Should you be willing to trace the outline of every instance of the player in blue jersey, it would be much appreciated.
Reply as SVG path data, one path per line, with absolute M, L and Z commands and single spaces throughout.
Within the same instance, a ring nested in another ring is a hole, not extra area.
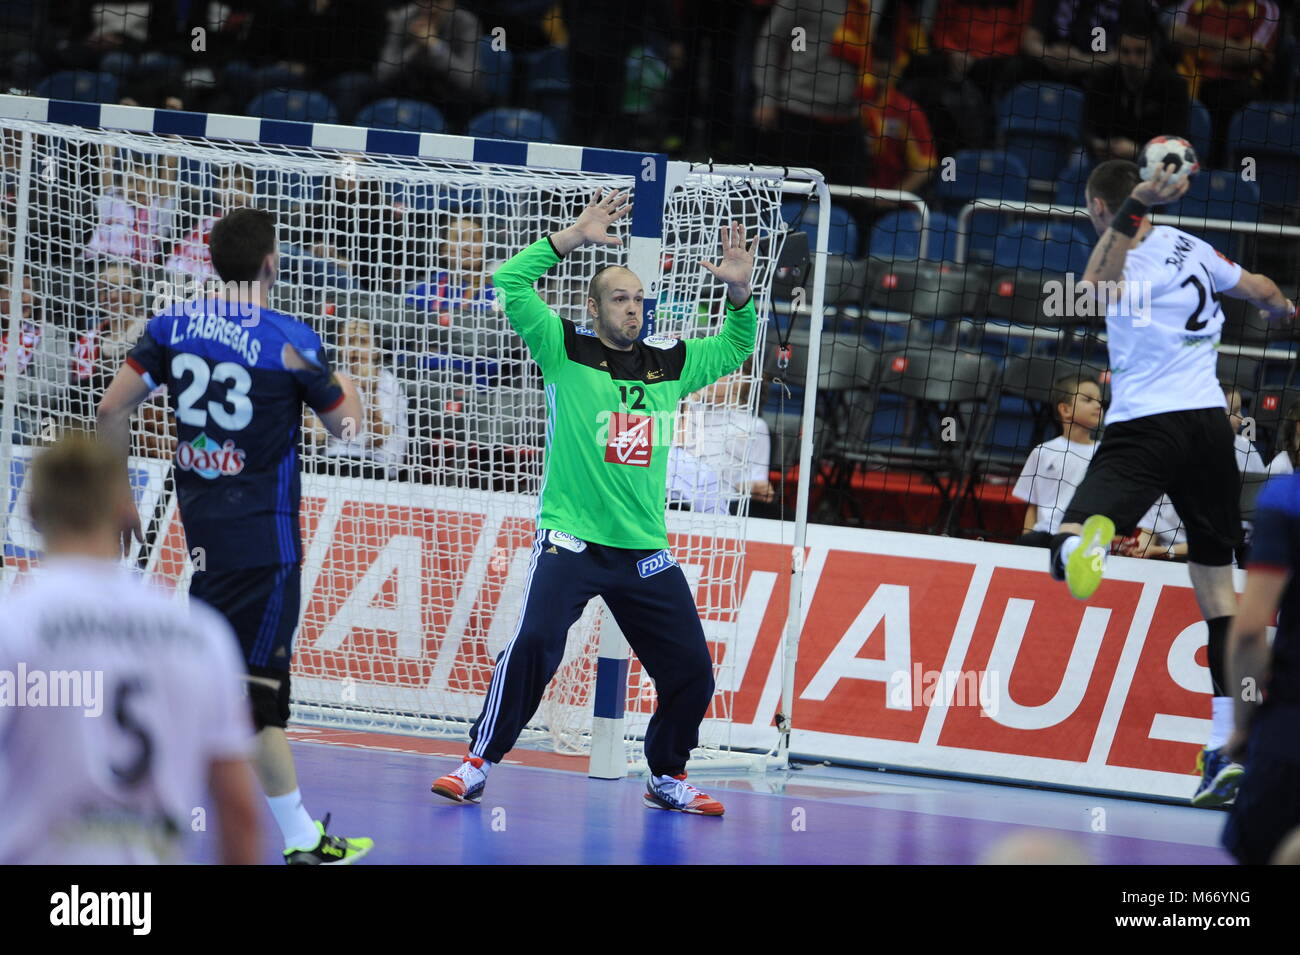
M 173 305 L 151 319 L 100 403 L 98 432 L 125 456 L 129 449 L 129 421 L 135 407 L 156 387 L 165 383 L 178 426 L 174 476 L 188 551 L 196 562 L 189 593 L 213 606 L 228 619 L 242 643 L 258 747 L 255 765 L 282 835 L 288 864 L 348 864 L 368 852 L 373 841 L 330 836 L 304 809 L 285 729 L 289 715 L 291 647 L 298 621 L 302 549 L 299 522 L 300 484 L 297 444 L 304 402 L 313 409 L 335 437 L 354 436 L 363 418 L 357 390 L 346 376 L 334 371 L 320 337 L 302 321 L 267 307 L 267 295 L 277 275 L 278 257 L 274 218 L 266 212 L 245 207 L 230 212 L 213 227 L 209 245 L 213 266 L 225 284 L 224 294 Z
M 1300 473 L 1270 481 L 1258 498 L 1245 591 L 1229 637 L 1226 666 L 1234 703 L 1235 728 L 1226 747 L 1229 756 L 1246 767 L 1223 836 L 1224 846 L 1243 864 L 1268 864 L 1289 834 L 1300 829 L 1300 584 L 1294 576 L 1300 565 Z M 1277 629 L 1270 652 L 1266 631 L 1277 615 Z

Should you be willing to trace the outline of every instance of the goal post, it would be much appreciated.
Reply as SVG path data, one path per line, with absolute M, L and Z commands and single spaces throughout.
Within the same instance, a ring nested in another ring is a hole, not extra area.
M 812 195 L 825 213 L 830 201 L 822 178 L 808 171 L 691 165 L 654 154 L 56 101 L 0 95 L 0 145 L 17 163 L 12 247 L 4 264 L 11 342 L 22 341 L 29 323 L 37 344 L 6 354 L 0 442 L 11 484 L 4 520 L 5 586 L 35 555 L 25 506 L 24 461 L 65 427 L 92 427 L 97 393 L 124 343 L 168 296 L 205 294 L 207 229 L 229 208 L 258 204 L 277 216 L 281 266 L 271 305 L 308 321 L 364 387 L 385 439 L 363 454 L 303 430 L 303 588 L 293 687 L 296 720 L 344 726 L 464 735 L 481 707 L 496 656 L 510 639 L 518 618 L 546 447 L 546 393 L 538 371 L 499 310 L 487 279 L 495 266 L 533 240 L 571 223 L 597 188 L 629 189 L 635 202 L 623 249 L 578 249 L 539 282 L 539 294 L 563 316 L 581 323 L 587 279 L 600 266 L 626 263 L 646 284 L 646 333 L 690 338 L 721 329 L 725 290 L 697 263 L 718 254 L 721 227 L 735 220 L 762 237 L 755 276 L 759 358 L 707 400 L 722 409 L 758 413 L 772 278 L 785 234 L 782 199 Z M 570 753 L 603 754 L 604 768 L 634 769 L 654 698 L 653 685 L 617 640 L 602 602 L 595 599 L 573 630 L 559 671 L 524 739 Z M 784 757 L 787 726 L 734 739 L 731 704 L 737 688 L 732 658 L 745 574 L 747 501 L 739 494 L 725 513 L 701 513 L 667 501 L 672 550 L 694 587 L 714 659 L 717 693 L 701 733 L 701 752 L 711 757 L 751 749 Z M 155 396 L 133 423 L 133 477 L 149 530 L 138 565 L 181 596 L 202 556 L 187 551 L 167 471 L 175 440 Z M 791 712 L 801 565 L 792 558 L 790 616 L 785 632 L 782 714 Z M 818 229 L 808 374 L 816 375 L 828 214 Z M 794 546 L 801 553 L 808 504 L 812 427 L 804 425 Z M 593 712 L 606 699 L 622 726 L 601 717 L 592 736 Z M 804 397 L 803 421 L 812 421 L 815 388 Z M 736 488 L 746 460 L 722 481 Z M 32 293 L 34 315 L 21 314 L 26 289 Z M 603 640 L 615 662 L 601 667 Z

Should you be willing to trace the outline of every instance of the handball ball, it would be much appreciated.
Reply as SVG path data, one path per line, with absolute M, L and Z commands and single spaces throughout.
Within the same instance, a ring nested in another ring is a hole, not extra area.
M 1186 139 L 1174 136 L 1158 136 L 1149 141 L 1142 149 L 1139 158 L 1139 172 L 1142 180 L 1150 181 L 1161 166 L 1174 166 L 1169 183 L 1173 184 L 1196 173 L 1199 169 L 1199 163 L 1193 147 Z

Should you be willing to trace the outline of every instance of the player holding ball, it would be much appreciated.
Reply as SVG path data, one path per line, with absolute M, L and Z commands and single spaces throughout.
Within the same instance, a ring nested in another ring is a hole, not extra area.
M 735 224 L 722 229 L 722 262 L 700 264 L 727 286 L 726 320 L 720 335 L 684 340 L 653 336 L 638 341 L 643 322 L 643 283 L 631 270 L 617 265 L 601 269 L 590 280 L 587 308 L 591 329 L 560 318 L 536 293 L 535 282 L 569 253 L 588 244 L 616 246 L 622 242 L 608 231 L 632 209 L 625 192 L 598 193 L 574 224 L 526 247 L 492 275 L 507 318 L 542 370 L 547 402 L 545 475 L 521 618 L 511 641 L 498 656 L 483 710 L 472 728 L 470 752 L 457 770 L 434 781 L 431 791 L 459 802 L 479 800 L 490 768 L 504 757 L 536 710 L 563 657 L 567 632 L 593 597 L 601 596 L 656 687 L 658 702 L 644 737 L 650 773 L 644 800 L 648 807 L 714 816 L 723 814 L 723 805 L 686 782 L 685 767 L 714 694 L 713 665 L 689 583 L 668 548 L 665 520 L 666 468 L 676 410 L 681 399 L 738 368 L 755 348 L 756 320 L 751 285 L 757 239 L 747 247 L 744 228 Z
M 1270 278 L 1244 270 L 1199 238 L 1166 225 L 1153 225 L 1147 216 L 1150 207 L 1176 202 L 1186 193 L 1197 164 L 1189 145 L 1172 137 L 1159 137 L 1143 148 L 1144 168 L 1122 159 L 1103 162 L 1089 176 L 1086 193 L 1088 210 L 1100 238 L 1079 285 L 1096 293 L 1096 314 L 1105 314 L 1112 389 L 1106 432 L 1051 544 L 1050 571 L 1077 599 L 1088 600 L 1102 583 L 1106 556 L 1117 533 L 1127 535 L 1155 500 L 1167 493 L 1187 527 L 1189 576 L 1208 629 L 1208 658 L 1213 696 L 1210 737 L 1197 768 L 1203 777 L 1191 803 L 1208 808 L 1232 800 L 1242 769 L 1223 752 L 1233 727 L 1232 700 L 1226 691 L 1225 654 L 1227 635 L 1237 604 L 1233 578 L 1234 551 L 1241 531 L 1239 512 L 1240 476 L 1223 392 L 1217 378 L 1217 351 L 1225 318 L 1219 304 L 1222 295 L 1249 300 L 1269 320 L 1290 319 L 1295 309 Z M 1164 161 L 1172 149 L 1179 161 Z

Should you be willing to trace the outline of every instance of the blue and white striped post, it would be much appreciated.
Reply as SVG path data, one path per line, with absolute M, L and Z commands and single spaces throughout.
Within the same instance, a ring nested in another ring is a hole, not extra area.
M 600 638 L 598 646 L 597 669 L 594 697 L 591 750 L 588 774 L 590 778 L 619 779 L 628 776 L 628 762 L 624 730 L 624 718 L 629 667 L 629 647 L 618 625 L 602 602 L 600 614 Z

